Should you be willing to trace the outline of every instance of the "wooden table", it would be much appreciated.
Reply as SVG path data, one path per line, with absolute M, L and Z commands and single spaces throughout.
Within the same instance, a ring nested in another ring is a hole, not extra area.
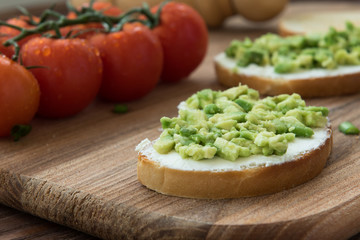
M 177 103 L 196 91 L 205 88 L 222 88 L 216 82 L 212 61 L 214 55 L 223 50 L 232 38 L 255 37 L 269 31 L 276 32 L 276 21 L 258 25 L 251 25 L 237 18 L 232 18 L 223 29 L 211 30 L 209 51 L 203 63 L 187 80 L 175 85 L 160 84 L 156 90 L 141 100 L 129 104 L 130 112 L 120 116 L 111 114 L 111 104 L 98 101 L 76 117 L 62 120 L 35 119 L 33 123 L 34 132 L 16 144 L 5 139 L 0 139 L 0 203 L 38 215 L 44 218 L 104 237 L 113 238 L 122 234 L 118 229 L 139 228 L 126 235 L 143 237 L 150 236 L 171 236 L 178 231 L 180 235 L 202 238 L 207 235 L 213 238 L 234 236 L 238 230 L 230 224 L 223 235 L 216 229 L 233 221 L 239 221 L 238 217 L 243 216 L 248 224 L 256 222 L 261 206 L 255 204 L 274 201 L 284 202 L 289 201 L 294 215 L 306 216 L 299 222 L 305 226 L 307 237 L 326 236 L 326 223 L 336 222 L 342 227 L 330 237 L 360 239 L 360 226 L 359 178 L 359 154 L 360 149 L 359 138 L 344 136 L 336 130 L 336 126 L 345 119 L 360 125 L 359 95 L 322 99 L 312 99 L 309 103 L 328 106 L 331 111 L 330 117 L 334 125 L 335 130 L 333 154 L 322 174 L 311 182 L 294 189 L 273 195 L 243 200 L 192 200 L 161 196 L 142 187 L 136 180 L 136 155 L 133 148 L 142 137 L 154 138 L 158 134 L 159 118 L 164 115 L 175 116 Z M 95 239 L 94 237 L 0 205 L 0 239 Z M 261 231 L 267 231 L 268 236 L 289 237 L 289 229 L 299 230 L 293 233 L 305 237 L 304 233 L 290 223 L 285 227 L 274 224 L 273 230 L 266 229 L 266 224 L 248 229 L 243 225 L 247 237 L 261 236 Z M 288 14 L 308 9 L 323 8 L 324 5 L 297 4 L 291 4 L 287 10 Z M 270 224 L 288 214 L 286 208 L 281 208 L 282 213 L 277 209 L 262 221 Z M 329 187 L 329 182 L 339 185 L 331 193 L 321 187 Z M 232 214 L 237 208 L 248 205 L 244 213 Z M 111 214 L 118 214 L 123 222 L 117 222 L 110 218 Z M 215 220 L 220 224 L 209 230 L 206 226 Z M 339 4 L 336 8 L 353 8 L 353 5 Z M 315 197 L 319 204 L 311 205 L 312 201 L 306 199 Z M 356 185 L 350 188 L 341 177 Z M 91 212 L 81 208 L 84 205 L 93 208 Z M 192 224 L 200 224 L 198 229 L 191 229 Z M 134 216 L 140 217 L 141 222 L 130 219 Z M 161 223 L 169 228 L 158 230 Z M 313 212 L 321 213 L 315 218 L 311 217 Z M 157 229 L 159 235 L 152 233 L 151 228 Z M 191 218 L 188 225 L 181 220 Z M 335 196 L 324 201 L 323 196 Z M 297 208 L 293 208 L 301 201 L 305 202 Z M 126 205 L 137 208 L 121 209 Z M 149 209 L 153 210 L 156 214 L 148 214 Z M 75 211 L 79 218 L 72 218 Z M 190 233 L 183 233 L 187 226 Z M 94 218 L 89 213 L 98 215 Z M 319 211 L 323 206 L 325 211 Z M 174 225 L 168 226 L 169 221 Z M 127 216 L 123 214 L 135 214 Z

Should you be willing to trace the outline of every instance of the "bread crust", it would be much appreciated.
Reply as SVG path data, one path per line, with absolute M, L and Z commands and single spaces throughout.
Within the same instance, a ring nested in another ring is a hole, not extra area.
M 274 79 L 256 76 L 251 76 L 233 72 L 232 70 L 223 66 L 219 63 L 215 61 L 215 69 L 218 81 L 222 84 L 228 87 L 236 86 L 240 83 L 246 85 L 251 88 L 258 90 L 261 95 L 272 95 L 299 93 L 304 98 L 336 96 L 356 93 L 360 91 L 360 72 L 352 74 L 347 74 L 335 76 L 319 77 L 307 79 L 295 79 L 291 80 L 279 79 Z
M 278 25 L 278 34 L 283 37 L 291 36 L 293 35 L 297 35 L 301 34 L 302 35 L 306 33 L 304 32 L 299 32 L 295 31 L 290 28 L 287 28 L 285 25 L 285 23 L 281 22 Z
M 357 9 L 353 8 L 354 9 L 349 8 L 347 9 L 337 9 L 327 10 L 321 9 L 321 11 L 316 11 L 314 8 L 310 11 L 304 11 L 298 12 L 294 14 L 288 14 L 282 17 L 279 21 L 277 27 L 279 35 L 284 36 L 299 35 L 317 33 L 326 33 L 331 26 L 338 30 L 344 30 L 346 26 L 345 22 L 350 21 L 356 26 L 360 24 L 360 20 L 358 12 L 358 7 Z
M 310 180 L 316 176 L 322 171 L 331 152 L 332 146 L 332 129 L 328 127 L 326 140 L 317 148 L 300 156 L 292 161 L 266 167 L 259 167 L 236 171 L 187 171 L 160 166 L 157 162 L 150 160 L 143 154 L 139 153 L 137 168 L 138 179 L 142 184 L 151 189 L 163 194 L 182 197 L 194 198 L 213 199 L 234 198 L 256 196 L 274 193 L 297 186 Z

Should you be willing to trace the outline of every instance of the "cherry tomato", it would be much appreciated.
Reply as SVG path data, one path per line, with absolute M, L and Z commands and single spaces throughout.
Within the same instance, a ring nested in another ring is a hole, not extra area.
M 14 55 L 14 48 L 13 46 L 5 47 L 3 44 L 10 38 L 6 37 L 0 37 L 0 53 L 1 53 L 7 57 L 10 58 Z
M 163 81 L 170 82 L 177 82 L 186 77 L 201 63 L 207 51 L 208 39 L 208 33 L 205 22 L 197 12 L 187 5 L 181 3 L 169 2 L 163 8 L 160 17 L 160 24 L 152 30 L 159 38 L 163 48 L 164 56 L 164 66 L 161 78 Z M 156 13 L 158 6 L 152 8 L 152 12 Z
M 71 116 L 81 111 L 91 103 L 97 94 L 101 84 L 102 74 L 102 63 L 98 50 L 92 46 L 86 41 L 81 39 L 60 39 L 34 38 L 25 44 L 22 49 L 21 55 L 24 66 L 42 66 L 30 70 L 39 82 L 41 93 L 40 104 L 38 114 L 42 116 L 56 118 Z
M 102 11 L 104 15 L 111 16 L 117 16 L 121 14 L 122 12 L 122 10 L 108 2 L 94 2 L 92 8 L 98 11 Z
M 11 18 L 6 21 L 9 24 L 28 29 L 34 28 L 35 27 L 28 23 L 29 19 L 29 17 L 25 16 L 18 16 L 20 17 Z M 1 27 L 0 25 L 0 34 L 7 38 L 7 39 L 11 38 L 20 34 L 20 31 L 14 28 L 2 25 Z M 33 34 L 19 41 L 18 43 L 20 47 L 32 38 L 39 37 L 39 34 Z M 34 22 L 39 21 L 39 18 L 34 16 L 33 18 Z
M 115 32 L 107 34 L 98 34 L 93 36 L 90 40 L 91 44 L 99 49 L 102 59 L 104 68 L 103 81 L 100 91 L 100 96 L 105 99 L 113 101 L 131 101 L 142 97 L 151 91 L 157 85 L 162 70 L 163 62 L 163 55 L 161 45 L 157 37 L 146 27 L 139 23 L 134 23 L 130 24 L 126 24 L 121 32 Z
M 94 34 L 96 29 L 103 29 L 103 27 L 101 23 L 89 23 L 85 24 L 80 24 L 72 26 L 63 27 L 61 30 L 62 37 L 68 35 L 71 30 L 71 35 L 77 35 L 78 38 L 81 38 L 86 39 L 90 37 Z M 115 6 L 108 2 L 94 2 L 92 6 L 93 10 L 101 11 L 104 15 L 109 16 L 117 16 L 121 14 L 122 12 L 119 8 Z M 67 16 L 67 18 L 71 19 L 75 19 L 76 17 L 76 13 L 74 12 L 70 12 Z M 90 3 L 84 3 L 83 6 L 88 7 Z
M 63 37 L 67 37 L 69 36 L 83 39 L 87 39 L 94 35 L 96 30 L 102 28 L 101 24 L 95 23 L 89 23 L 85 24 L 79 24 L 71 26 L 62 27 L 60 30 L 60 32 Z
M 16 29 L 6 26 L 2 25 L 1 27 L 0 25 L 0 52 L 10 58 L 13 56 L 14 52 L 14 47 L 12 46 L 5 47 L 3 44 L 9 39 L 14 37 L 21 33 L 20 32 L 20 31 Z M 6 22 L 13 25 L 20 27 L 29 29 L 35 27 L 28 23 L 29 18 L 26 16 L 18 16 L 20 17 L 12 18 L 8 19 Z M 33 38 L 39 36 L 39 34 L 33 34 L 19 41 L 18 42 L 18 43 L 20 47 L 28 41 Z M 39 21 L 39 18 L 35 17 L 33 17 L 34 22 L 35 21 Z
M 18 124 L 28 124 L 34 116 L 38 108 L 40 96 L 40 89 L 37 81 L 29 71 L 19 64 L 0 54 L 0 121 L 0 136 L 9 136 L 12 128 L 13 127 Z

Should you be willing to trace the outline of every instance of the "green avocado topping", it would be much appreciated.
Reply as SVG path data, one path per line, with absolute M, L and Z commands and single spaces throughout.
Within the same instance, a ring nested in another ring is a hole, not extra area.
M 251 64 L 263 66 L 268 65 L 274 66 L 275 73 L 288 73 L 295 72 L 300 70 L 317 68 L 330 69 L 334 69 L 341 65 L 360 65 L 360 28 L 357 28 L 351 23 L 347 21 L 345 30 L 341 31 L 332 28 L 325 34 L 300 35 L 285 37 L 270 33 L 264 35 L 258 38 L 253 41 L 247 38 L 243 41 L 234 40 L 225 51 L 226 56 L 236 60 L 239 67 L 245 67 Z
M 234 161 L 240 157 L 246 157 L 257 154 L 267 155 L 282 155 L 287 152 L 288 143 L 293 141 L 297 137 L 311 138 L 314 133 L 312 128 L 324 127 L 327 123 L 328 109 L 324 107 L 307 106 L 298 94 L 289 95 L 285 94 L 259 99 L 259 93 L 255 90 L 249 88 L 245 85 L 241 85 L 222 91 L 214 91 L 207 89 L 197 92 L 187 99 L 180 109 L 178 117 L 170 118 L 164 117 L 160 120 L 163 130 L 159 138 L 154 144 L 155 150 L 161 154 L 166 154 L 173 150 L 179 153 L 182 158 L 188 158 L 196 160 L 210 159 L 216 156 L 229 160 Z

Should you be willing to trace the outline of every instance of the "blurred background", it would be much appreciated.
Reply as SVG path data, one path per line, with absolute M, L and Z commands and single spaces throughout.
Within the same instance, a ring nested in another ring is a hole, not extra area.
M 51 4 L 55 2 L 63 3 L 66 0 L 9 0 L 0 0 L 0 5 L 1 11 L 5 10 L 6 9 L 11 9 L 15 7 L 16 6 L 20 5 L 25 7 L 29 6 L 38 5 Z
M 19 11 L 17 10 L 17 6 L 21 6 L 27 8 L 31 13 L 35 15 L 41 12 L 41 10 L 50 6 L 56 2 L 58 6 L 59 4 L 59 8 L 64 10 L 65 8 L 65 4 L 66 0 L 0 0 L 0 18 L 1 20 L 5 20 L 9 18 L 14 16 L 19 15 Z
M 5 7 L 6 8 L 15 8 L 13 7 L 19 5 L 24 6 L 28 6 L 40 4 L 50 4 L 54 2 L 65 2 L 65 0 L 9 0 L 0 0 L 0 6 L 3 11 Z

